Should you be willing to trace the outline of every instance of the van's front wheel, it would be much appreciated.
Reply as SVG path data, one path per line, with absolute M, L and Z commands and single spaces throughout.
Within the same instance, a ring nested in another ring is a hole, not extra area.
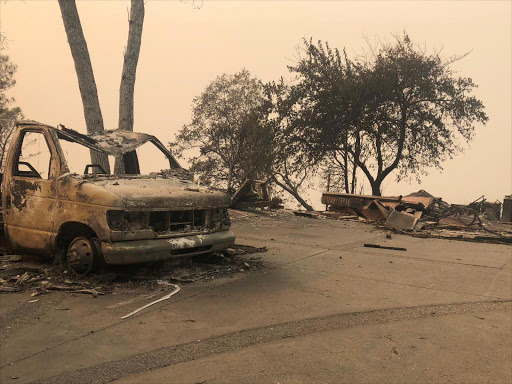
M 100 263 L 101 256 L 96 238 L 76 237 L 70 244 L 67 250 L 66 257 L 67 264 L 74 273 L 78 275 L 84 276 L 92 272 Z

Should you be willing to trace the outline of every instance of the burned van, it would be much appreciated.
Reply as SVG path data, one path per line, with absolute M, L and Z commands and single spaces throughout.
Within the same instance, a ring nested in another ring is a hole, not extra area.
M 224 192 L 203 186 L 198 186 L 159 140 L 148 134 L 118 130 L 88 135 L 84 135 L 61 126 L 57 128 L 31 121 L 19 122 L 14 133 L 5 164 L 2 185 L 2 208 L 5 234 L 12 248 L 62 257 L 77 274 L 87 274 L 104 261 L 108 264 L 127 264 L 158 260 L 187 255 L 194 255 L 221 251 L 233 245 L 235 238 L 231 231 L 228 213 L 231 198 Z M 124 168 L 122 174 L 113 175 L 113 169 L 120 166 Z M 91 158 L 102 158 L 104 163 L 91 163 Z

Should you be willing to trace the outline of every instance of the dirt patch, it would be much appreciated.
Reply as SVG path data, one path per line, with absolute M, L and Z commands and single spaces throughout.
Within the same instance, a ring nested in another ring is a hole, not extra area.
M 108 266 L 104 273 L 83 277 L 76 276 L 63 265 L 56 265 L 46 262 L 36 256 L 26 255 L 10 255 L 5 250 L 0 257 L 0 293 L 7 293 L 29 291 L 34 298 L 42 294 L 47 294 L 53 291 L 65 291 L 75 294 L 89 294 L 95 297 L 112 291 L 119 287 L 132 288 L 141 287 L 150 288 L 167 283 L 188 284 L 225 277 L 231 277 L 237 274 L 258 270 L 265 267 L 261 257 L 251 255 L 267 251 L 266 247 L 259 248 L 242 245 L 235 245 L 222 254 L 218 253 L 131 265 Z

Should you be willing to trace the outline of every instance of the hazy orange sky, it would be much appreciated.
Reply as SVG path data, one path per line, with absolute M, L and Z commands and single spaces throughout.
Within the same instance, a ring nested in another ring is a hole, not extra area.
M 475 94 L 484 102 L 490 120 L 486 127 L 478 126 L 475 139 L 464 153 L 445 163 L 443 172 L 432 170 L 421 185 L 405 182 L 397 184 L 391 178 L 385 181 L 384 194 L 405 194 L 422 188 L 451 202 L 469 202 L 485 194 L 490 201 L 512 193 L 512 144 L 511 93 L 512 9 L 510 1 L 399 2 L 299 1 L 205 1 L 199 10 L 190 2 L 149 0 L 146 4 L 146 12 L 135 94 L 135 130 L 156 134 L 165 144 L 190 119 L 192 97 L 199 95 L 207 84 L 221 73 L 233 73 L 245 67 L 255 76 L 267 81 L 289 76 L 286 66 L 292 63 L 303 37 L 328 41 L 332 47 L 346 48 L 349 53 L 359 53 L 366 46 L 365 37 L 391 40 L 391 35 L 406 30 L 413 40 L 432 48 L 442 48 L 446 56 L 473 51 L 470 55 L 455 66 L 461 75 L 471 77 L 479 86 Z M 85 125 L 76 76 L 57 1 L 25 0 L 0 1 L 1 32 L 8 38 L 7 53 L 18 66 L 17 85 L 11 92 L 26 117 L 53 125 L 61 123 L 85 133 Z M 117 128 L 119 87 L 124 49 L 128 30 L 127 15 L 128 1 L 78 1 L 78 8 L 91 56 L 106 128 Z M 319 208 L 319 194 L 313 194 L 315 205 Z

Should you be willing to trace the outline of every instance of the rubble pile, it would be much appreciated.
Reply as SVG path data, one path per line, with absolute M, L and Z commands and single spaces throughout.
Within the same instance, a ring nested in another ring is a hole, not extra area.
M 97 285 L 97 281 L 88 281 L 84 279 L 80 280 L 66 270 L 50 264 L 43 264 L 37 260 L 31 260 L 35 257 L 27 256 L 3 254 L 0 258 L 0 293 L 7 293 L 23 291 L 30 291 L 32 297 L 50 293 L 52 291 L 66 291 L 70 293 L 85 294 L 89 294 L 95 297 L 104 294 L 104 287 Z
M 154 173 L 150 173 L 150 176 L 155 177 L 161 177 L 165 179 L 173 178 L 177 178 L 183 181 L 193 181 L 194 179 L 193 175 L 188 171 L 182 168 L 171 168 L 173 169 L 168 169 L 162 170 L 159 172 Z
M 95 297 L 113 292 L 116 287 L 124 286 L 128 287 L 144 285 L 151 289 L 164 283 L 174 283 L 185 284 L 210 280 L 222 277 L 233 277 L 235 274 L 253 270 L 259 270 L 265 266 L 261 257 L 254 254 L 268 251 L 265 247 L 261 248 L 241 245 L 235 245 L 222 254 L 218 253 L 186 258 L 179 258 L 142 264 L 130 265 L 109 266 L 107 271 L 101 275 L 77 276 L 63 266 L 45 263 L 37 256 L 9 254 L 8 249 L 0 250 L 0 293 L 30 292 L 33 300 L 37 301 L 36 296 L 47 294 L 53 291 L 63 291 L 73 294 L 87 294 Z
M 436 197 L 423 190 L 419 191 L 405 196 L 381 196 L 361 195 L 330 192 L 323 193 L 322 203 L 327 205 L 324 215 L 331 218 L 364 220 L 381 224 L 390 229 L 397 231 L 405 231 L 420 235 L 430 235 L 438 237 L 461 238 L 469 240 L 512 243 L 512 225 L 501 221 L 501 202 L 489 202 L 482 196 L 470 204 L 464 205 L 449 204 L 438 197 Z
M 238 209 L 251 209 L 260 208 L 262 211 L 264 208 L 273 209 L 280 209 L 284 208 L 281 198 L 272 197 L 271 192 L 270 183 L 258 180 L 246 180 L 234 194 L 232 197 L 232 203 L 231 208 Z

